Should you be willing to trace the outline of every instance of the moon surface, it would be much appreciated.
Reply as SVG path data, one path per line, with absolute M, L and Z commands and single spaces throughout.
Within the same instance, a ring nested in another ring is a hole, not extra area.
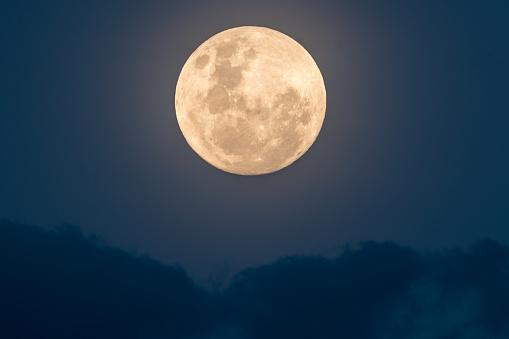
M 312 57 L 300 44 L 286 35 L 268 28 L 251 26 L 244 26 L 226 30 L 211 37 L 198 47 L 190 56 L 183 67 L 176 86 L 175 105 L 178 124 L 187 142 L 198 155 L 212 165 L 227 172 L 242 175 L 259 175 L 275 172 L 290 165 L 304 154 L 315 141 L 319 133 L 324 119 L 326 107 L 326 94 L 324 82 L 319 69 Z

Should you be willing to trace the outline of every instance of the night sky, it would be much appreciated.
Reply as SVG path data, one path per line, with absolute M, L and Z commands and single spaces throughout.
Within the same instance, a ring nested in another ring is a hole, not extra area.
M 509 326 L 509 248 L 508 111 L 509 6 L 503 1 L 151 1 L 30 2 L 3 4 L 0 13 L 0 220 L 0 257 L 7 276 L 0 285 L 9 291 L 7 327 L 0 325 L 9 338 L 168 338 L 452 338 L 507 338 Z M 301 159 L 278 173 L 253 177 L 236 176 L 212 168 L 190 149 L 179 129 L 174 110 L 175 85 L 183 64 L 198 45 L 221 30 L 244 25 L 267 26 L 293 37 L 310 52 L 323 74 L 327 91 L 327 113 L 318 140 Z M 36 312 L 47 307 L 70 326 L 67 330 L 51 317 Z M 208 291 L 215 282 L 223 287 L 220 293 Z M 245 308 L 258 302 L 266 306 L 257 309 Z M 109 296 L 111 303 L 100 306 L 104 296 Z M 30 328 L 22 333 L 17 326 Z

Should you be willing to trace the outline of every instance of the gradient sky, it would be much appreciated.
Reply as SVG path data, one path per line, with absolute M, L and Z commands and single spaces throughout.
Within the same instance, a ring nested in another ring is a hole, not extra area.
M 0 69 L 2 74 L 0 108 L 0 218 L 44 225 L 71 223 L 123 248 L 149 254 L 167 263 L 179 263 L 197 276 L 264 263 L 284 255 L 333 251 L 343 244 L 365 240 L 389 240 L 424 248 L 462 245 L 485 237 L 509 243 L 508 154 L 507 134 L 508 112 L 508 9 L 505 2 L 433 1 L 286 1 L 100 2 L 72 3 L 67 1 L 50 5 L 39 2 L 3 6 L 0 23 Z M 177 77 L 186 59 L 199 44 L 218 31 L 241 25 L 267 26 L 295 38 L 311 53 L 323 73 L 327 90 L 327 113 L 320 136 L 307 154 L 291 166 L 275 174 L 257 177 L 242 177 L 224 173 L 208 165 L 191 150 L 178 129 L 173 103 Z

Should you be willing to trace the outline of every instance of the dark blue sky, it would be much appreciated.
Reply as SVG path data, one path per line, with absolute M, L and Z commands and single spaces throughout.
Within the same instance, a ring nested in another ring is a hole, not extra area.
M 423 248 L 462 245 L 484 237 L 509 242 L 508 155 L 508 10 L 505 2 L 425 1 L 267 1 L 97 2 L 65 2 L 3 5 L 0 16 L 1 69 L 0 126 L 0 217 L 36 224 L 51 225 L 69 222 L 124 248 L 150 254 L 166 263 L 178 262 L 197 275 L 267 262 L 284 255 L 331 251 L 343 244 L 363 240 L 390 240 Z M 221 172 L 203 162 L 187 145 L 178 128 L 173 107 L 174 89 L 180 69 L 191 52 L 204 40 L 222 30 L 243 24 L 272 27 L 296 39 L 313 55 L 324 76 L 328 98 L 325 124 L 317 141 L 305 156 L 284 171 L 262 177 L 240 177 Z

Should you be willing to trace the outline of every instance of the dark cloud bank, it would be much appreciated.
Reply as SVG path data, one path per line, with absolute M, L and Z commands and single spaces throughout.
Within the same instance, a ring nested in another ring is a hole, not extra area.
M 109 247 L 69 226 L 51 230 L 3 221 L 0 226 L 0 338 L 190 338 L 194 339 L 303 338 L 323 339 L 330 338 L 416 338 L 507 338 L 509 334 L 509 247 L 492 241 L 479 242 L 470 249 L 427 253 L 389 243 L 368 243 L 346 250 L 336 258 L 312 257 L 288 257 L 269 265 L 248 269 L 236 275 L 227 288 L 212 291 L 196 285 L 181 268 L 163 265 L 154 260 Z

